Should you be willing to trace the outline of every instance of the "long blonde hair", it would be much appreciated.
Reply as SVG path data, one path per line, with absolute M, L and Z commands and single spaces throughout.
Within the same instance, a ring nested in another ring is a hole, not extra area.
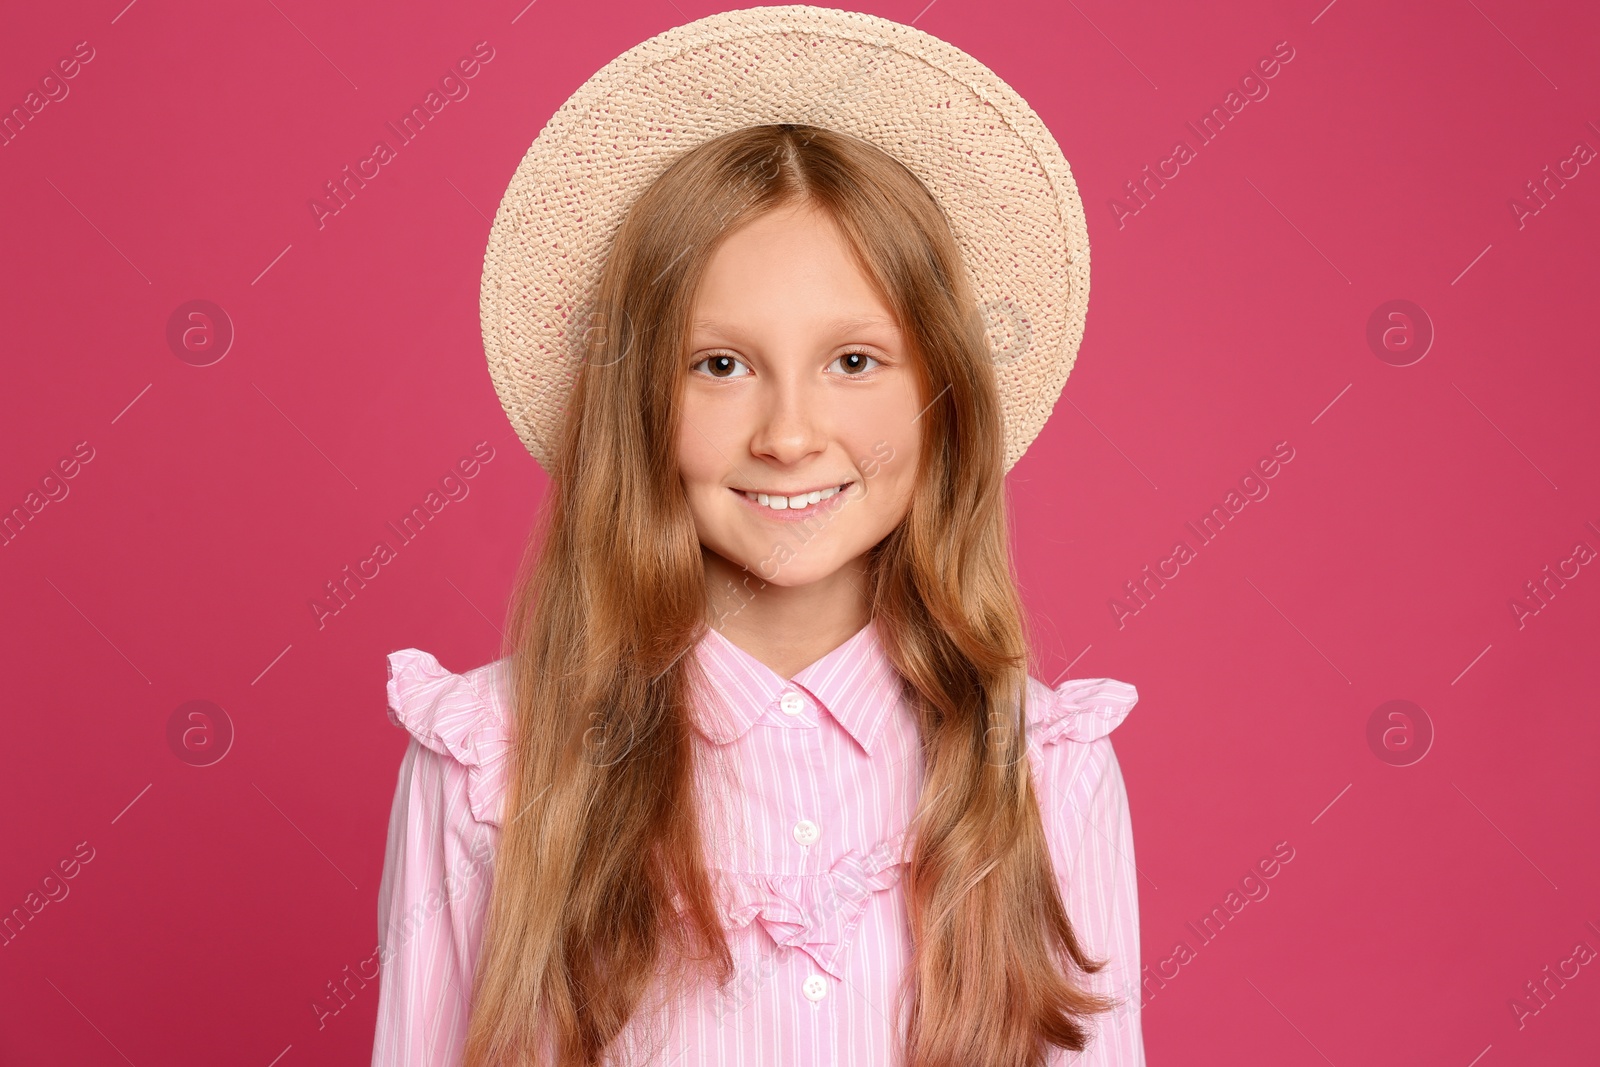
M 1026 629 L 1011 567 L 1005 514 L 1002 416 L 982 325 L 946 218 L 923 184 L 892 156 L 855 137 L 807 125 L 750 126 L 699 145 L 676 160 L 634 204 L 620 227 L 600 282 L 588 358 L 576 374 L 538 538 L 531 541 L 509 620 L 515 739 L 491 905 L 476 971 L 466 1065 L 515 1063 L 598 1064 L 657 981 L 677 990 L 707 973 L 722 985 L 734 971 L 699 825 L 691 696 L 703 682 L 691 652 L 709 623 L 703 558 L 675 461 L 678 408 L 697 282 L 721 238 L 770 209 L 808 200 L 829 211 L 908 334 L 929 409 L 909 514 L 870 554 L 870 603 L 884 648 L 918 717 L 925 772 L 904 879 L 916 954 L 900 993 L 911 998 L 904 1046 L 906 1067 L 1035 1067 L 1053 1046 L 1078 1051 L 1086 1042 L 1085 1017 L 1112 1004 L 1084 988 L 1082 975 L 1104 966 L 1085 955 L 1064 908 L 1025 754 Z

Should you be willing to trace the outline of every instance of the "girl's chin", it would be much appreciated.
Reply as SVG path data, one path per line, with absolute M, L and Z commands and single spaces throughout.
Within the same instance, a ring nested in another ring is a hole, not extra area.
M 813 543 L 797 548 L 778 541 L 762 553 L 725 553 L 709 550 L 716 560 L 717 569 L 729 571 L 726 577 L 737 585 L 743 583 L 758 589 L 764 586 L 784 588 L 800 588 L 822 582 L 839 574 L 847 560 L 841 560 L 833 550 L 822 551 L 820 545 Z
M 768 586 L 787 589 L 800 589 L 815 585 L 835 576 L 838 572 L 838 568 L 827 570 L 816 568 L 809 568 L 806 573 L 794 573 L 781 567 L 774 577 L 765 580 Z M 752 568 L 752 573 L 761 573 Z M 767 570 L 771 573 L 771 566 Z

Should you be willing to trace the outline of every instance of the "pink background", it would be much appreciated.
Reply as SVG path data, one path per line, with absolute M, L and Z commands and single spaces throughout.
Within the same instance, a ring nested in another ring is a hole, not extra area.
M 1595 300 L 1600 166 L 1590 162 L 1519 220 L 1510 203 L 1582 143 L 1600 150 L 1600 17 L 1593 5 L 1507 2 L 1135 4 L 918 1 L 869 8 L 952 41 L 994 69 L 1035 106 L 1064 147 L 1089 212 L 1094 291 L 1081 357 L 1051 422 L 1011 476 L 1021 576 L 1038 628 L 1041 678 L 1112 676 L 1138 685 L 1141 703 L 1116 736 L 1135 814 L 1152 1064 L 1541 1065 L 1595 1062 L 1600 962 L 1533 999 L 1524 986 L 1600 940 L 1596 692 L 1600 565 L 1565 564 L 1580 541 L 1600 551 Z M 483 363 L 477 304 L 483 249 L 499 196 L 536 131 L 582 79 L 639 40 L 714 9 L 689 3 L 216 4 L 113 1 L 16 7 L 0 40 L 0 106 L 10 112 L 83 40 L 94 56 L 0 152 L 6 371 L 0 509 L 19 507 L 82 441 L 93 455 L 0 550 L 8 747 L 0 910 L 22 907 L 64 860 L 76 875 L 0 947 L 0 1063 L 346 1065 L 368 1057 L 378 989 L 370 984 L 317 1024 L 328 983 L 373 952 L 385 825 L 405 736 L 385 721 L 384 653 L 416 645 L 459 672 L 494 658 L 514 567 L 546 482 L 502 416 Z M 494 50 L 469 87 L 320 229 L 308 204 L 482 40 Z M 483 440 L 494 457 L 394 560 L 321 626 L 309 604 Z M 1121 624 L 1109 603 L 1175 544 L 1281 441 L 1295 456 L 1194 558 Z M 237 334 L 225 359 L 197 368 L 168 347 L 168 318 L 195 298 L 220 304 Z M 1394 367 L 1367 345 L 1368 317 L 1393 298 L 1420 305 L 1437 336 L 1420 362 Z M 192 699 L 220 705 L 236 735 L 220 763 L 186 765 L 167 740 L 173 711 Z M 1190 128 L 1283 41 L 1294 57 L 1203 147 Z M 1294 858 L 1208 942 L 1191 928 L 1282 841 Z M 1404 766 L 1406 733 L 1369 745 L 1369 718 L 1397 698 L 1419 705 L 1435 736 L 1421 761 Z M 1183 137 L 1196 156 L 1120 222 L 1111 201 Z M 1576 573 L 1520 619 L 1510 605 L 1547 565 Z

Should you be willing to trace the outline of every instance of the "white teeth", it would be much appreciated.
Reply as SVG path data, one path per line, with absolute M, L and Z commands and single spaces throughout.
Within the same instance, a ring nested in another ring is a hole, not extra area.
M 840 487 L 835 487 L 787 497 L 779 495 L 744 491 L 744 495 L 752 501 L 776 510 L 800 509 L 830 498 L 840 492 Z

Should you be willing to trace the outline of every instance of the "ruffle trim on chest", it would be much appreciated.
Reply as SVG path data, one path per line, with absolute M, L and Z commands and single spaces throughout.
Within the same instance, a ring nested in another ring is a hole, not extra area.
M 908 834 L 904 829 L 867 850 L 853 849 L 841 856 L 826 873 L 791 875 L 716 870 L 730 901 L 727 916 L 731 929 L 738 929 L 758 920 L 777 944 L 802 949 L 821 968 L 837 979 L 844 978 L 844 961 L 871 896 L 898 885 L 907 858 L 900 855 Z
M 1030 738 L 1042 746 L 1068 740 L 1087 743 L 1106 736 L 1124 720 L 1138 701 L 1137 688 L 1130 684 L 1109 678 L 1066 680 L 1053 689 L 1031 678 L 1028 697 Z
M 387 686 L 390 722 L 408 730 L 421 744 L 467 768 L 467 796 L 473 818 L 482 823 L 501 825 L 511 734 L 505 713 L 497 703 L 488 672 L 496 667 L 495 663 L 461 675 L 446 670 L 432 654 L 416 649 L 404 649 L 388 655 L 389 675 Z

